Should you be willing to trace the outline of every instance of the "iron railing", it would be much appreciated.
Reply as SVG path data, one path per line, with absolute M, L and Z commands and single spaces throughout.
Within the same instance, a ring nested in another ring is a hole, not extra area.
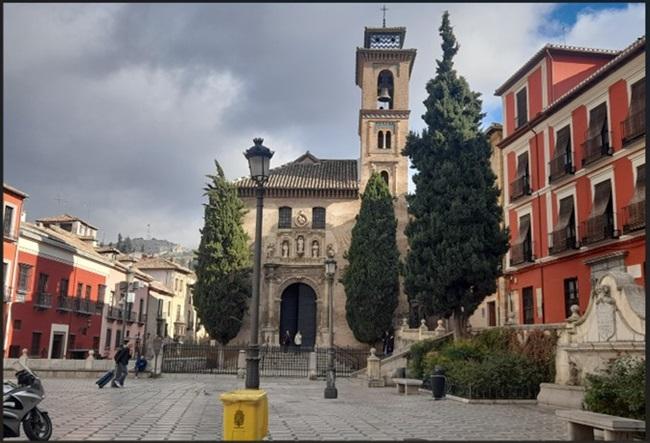
M 626 233 L 634 231 L 645 228 L 646 215 L 645 212 L 646 210 L 645 199 L 630 204 L 624 208 L 625 220 L 623 224 L 623 232 Z
M 139 312 L 137 316 L 137 319 L 138 323 L 142 324 L 146 323 L 147 319 L 147 314 L 140 312 Z
M 212 346 L 208 345 L 171 343 L 163 346 L 162 369 L 163 372 L 172 373 L 203 373 L 236 374 L 240 346 Z
M 52 295 L 48 293 L 41 292 L 36 294 L 35 298 L 33 303 L 35 308 L 42 309 L 48 309 L 52 307 Z
M 343 348 L 334 346 L 334 360 L 336 373 L 337 377 L 348 377 L 353 373 L 367 366 L 367 359 L 370 354 L 368 350 L 352 348 Z M 317 376 L 324 378 L 326 375 L 329 363 L 329 348 L 316 348 L 317 358 Z
M 576 171 L 572 164 L 571 157 L 571 152 L 559 155 L 551 160 L 549 163 L 549 167 L 550 173 L 549 178 L 549 182 L 551 182 L 569 174 L 572 174 Z
M 527 174 L 517 178 L 510 183 L 510 200 L 513 201 L 525 195 L 531 195 L 531 190 L 529 180 L 529 175 Z
M 583 153 L 582 163 L 583 167 L 600 159 L 606 156 L 611 156 L 613 153 L 609 143 L 608 131 L 604 130 L 600 134 L 590 137 L 588 131 L 585 137 L 585 142 L 582 143 Z
M 78 297 L 74 299 L 74 309 L 76 313 L 83 315 L 90 315 L 94 312 L 95 308 L 93 304 L 90 300 L 91 299 L 79 298 Z
M 540 384 L 532 384 L 520 387 L 500 386 L 486 386 L 466 385 L 458 383 L 448 382 L 447 394 L 470 399 L 497 399 L 520 400 L 528 399 L 532 400 L 536 399 L 540 389 Z
M 646 129 L 645 112 L 645 108 L 637 112 L 628 116 L 621 124 L 622 141 L 624 146 L 625 145 L 645 134 Z
M 619 234 L 618 230 L 614 230 L 614 221 L 616 218 L 616 213 L 607 213 L 592 217 L 583 222 L 581 232 L 583 233 L 581 241 L 583 245 L 590 244 L 612 238 L 618 238 Z
M 513 266 L 528 262 L 534 262 L 533 253 L 533 241 L 525 241 L 524 242 L 517 244 L 512 245 L 510 249 L 510 266 Z
M 71 311 L 74 309 L 73 304 L 73 299 L 70 297 L 64 295 L 60 295 L 57 297 L 58 301 L 57 306 L 57 310 L 64 311 Z
M 579 249 L 579 244 L 575 235 L 567 236 L 566 232 L 563 228 L 562 230 L 554 231 L 549 234 L 549 238 L 551 246 L 549 248 L 549 254 L 557 254 L 568 250 L 575 249 Z
M 117 307 L 111 306 L 109 306 L 107 314 L 107 318 L 110 320 L 122 320 L 122 309 Z

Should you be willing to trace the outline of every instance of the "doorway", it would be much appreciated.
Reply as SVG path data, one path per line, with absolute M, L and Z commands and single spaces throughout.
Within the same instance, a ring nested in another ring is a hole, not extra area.
M 63 358 L 63 346 L 65 342 L 65 333 L 55 332 L 52 338 L 52 350 L 50 358 L 55 359 L 59 359 Z
M 487 303 L 488 311 L 488 326 L 496 326 L 496 310 L 495 303 L 496 302 L 492 301 Z
M 309 285 L 302 283 L 296 283 L 289 286 L 283 291 L 281 299 L 280 328 L 280 338 L 284 337 L 287 329 L 293 339 L 299 330 L 302 337 L 302 347 L 313 348 L 315 344 L 316 332 L 316 297 L 315 292 Z

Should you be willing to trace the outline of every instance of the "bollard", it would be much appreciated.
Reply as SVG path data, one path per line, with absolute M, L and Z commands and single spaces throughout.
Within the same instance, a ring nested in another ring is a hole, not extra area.
M 243 389 L 224 393 L 219 397 L 224 406 L 223 417 L 223 440 L 230 441 L 261 441 L 268 433 L 268 399 L 265 391 L 257 389 Z
M 383 387 L 381 376 L 381 360 L 375 355 L 376 349 L 374 348 L 370 348 L 370 355 L 367 359 L 367 367 L 368 387 Z

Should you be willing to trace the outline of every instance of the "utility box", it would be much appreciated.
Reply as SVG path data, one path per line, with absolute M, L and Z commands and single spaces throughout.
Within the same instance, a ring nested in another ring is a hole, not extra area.
M 268 433 L 268 402 L 266 392 L 262 390 L 248 389 L 243 389 L 224 393 L 219 397 L 224 406 L 223 417 L 223 440 L 256 441 L 262 440 Z

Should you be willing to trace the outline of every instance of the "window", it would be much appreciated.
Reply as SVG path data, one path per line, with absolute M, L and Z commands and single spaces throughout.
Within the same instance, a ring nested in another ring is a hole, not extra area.
M 18 290 L 24 292 L 29 291 L 29 281 L 30 279 L 32 266 L 30 265 L 20 263 L 19 266 L 19 273 Z
M 385 182 L 388 187 L 389 184 L 389 176 L 387 171 L 381 171 L 380 175 Z
M 143 316 L 144 306 L 143 307 L 144 300 L 142 299 L 140 299 L 139 303 L 138 320 L 138 321 L 142 321 Z
M 518 92 L 517 91 L 516 98 L 516 116 L 517 114 L 516 128 L 520 127 L 527 123 L 528 119 L 527 112 L 527 90 L 525 87 Z
M 22 325 L 22 321 L 19 319 L 15 319 L 13 323 L 13 328 L 16 330 L 20 330 Z
M 283 229 L 290 229 L 291 225 L 292 209 L 289 207 L 279 207 L 279 215 L 278 228 Z
M 574 277 L 575 278 L 564 279 L 564 288 L 565 310 L 565 318 L 567 318 L 571 315 L 571 311 L 570 306 L 579 304 L 578 293 L 578 280 Z
M 550 169 L 550 174 L 549 181 L 552 181 L 564 176 L 564 175 L 573 173 L 574 171 L 572 163 L 571 142 L 570 133 L 570 125 L 567 125 L 556 132 L 556 137 L 555 150 L 553 155 L 553 159 L 549 162 Z
M 589 126 L 583 148 L 583 157 L 582 162 L 583 166 L 612 153 L 609 147 L 607 108 L 606 102 L 604 102 L 589 111 Z
M 645 133 L 645 77 L 631 85 L 631 99 L 628 117 L 622 122 L 622 136 L 624 144 L 637 138 Z
M 85 297 L 86 299 L 90 299 L 91 297 L 91 287 L 90 285 L 86 285 Z
M 59 290 L 59 295 L 62 297 L 66 297 L 68 294 L 69 279 L 61 279 L 60 281 Z
M 161 318 L 163 315 L 163 300 L 158 300 L 158 304 L 157 313 L 159 318 Z
M 109 327 L 106 331 L 106 339 L 105 348 L 109 348 L 111 347 L 112 331 Z
M 391 149 L 391 133 L 390 131 L 386 131 L 385 138 L 385 148 L 387 149 Z
M 312 209 L 312 229 L 325 229 L 326 225 L 326 212 L 325 208 L 320 207 L 316 207 Z
M 47 286 L 49 278 L 48 274 L 43 273 L 39 273 L 38 288 L 38 293 L 46 293 L 47 291 Z
M 28 355 L 35 357 L 39 357 L 40 353 L 40 349 L 41 345 L 40 345 L 42 334 L 41 332 L 32 332 L 32 337 L 30 349 L 30 354 Z
M 4 233 L 5 237 L 13 237 L 13 222 L 14 208 L 8 205 L 4 205 L 4 217 L 3 224 Z
M 552 242 L 551 253 L 558 253 L 569 249 L 573 249 L 577 247 L 576 240 L 575 217 L 573 196 L 569 196 L 560 200 L 559 205 L 560 206 L 559 211 L 558 221 L 552 234 Z
M 384 149 L 384 135 L 383 131 L 379 131 L 377 136 L 378 138 L 378 143 L 377 145 L 378 149 Z
M 98 286 L 98 299 L 97 297 L 98 302 L 102 303 L 105 301 L 106 285 L 100 284 Z
M 611 184 L 610 180 L 606 180 L 595 185 L 594 190 L 594 200 L 591 214 L 586 222 L 586 226 L 583 232 L 583 243 L 587 244 L 596 242 L 608 238 L 612 238 L 614 233 L 614 218 L 612 200 Z
M 83 290 L 83 283 L 78 283 L 77 286 L 76 296 L 79 298 L 81 298 Z
M 530 183 L 528 152 L 527 151 L 520 154 L 517 158 L 517 168 L 515 180 L 510 183 L 510 197 L 511 201 L 524 195 L 530 195 L 531 192 Z
M 518 237 L 511 247 L 511 266 L 532 261 L 532 240 L 530 218 L 530 214 L 527 214 L 520 217 L 519 222 L 519 232 Z
M 534 316 L 533 293 L 533 287 L 527 287 L 523 289 L 523 300 L 524 320 L 524 324 L 534 324 Z
M 115 345 L 116 347 L 120 345 L 121 343 L 121 332 L 118 328 L 115 332 L 115 337 L 116 335 L 115 341 Z

